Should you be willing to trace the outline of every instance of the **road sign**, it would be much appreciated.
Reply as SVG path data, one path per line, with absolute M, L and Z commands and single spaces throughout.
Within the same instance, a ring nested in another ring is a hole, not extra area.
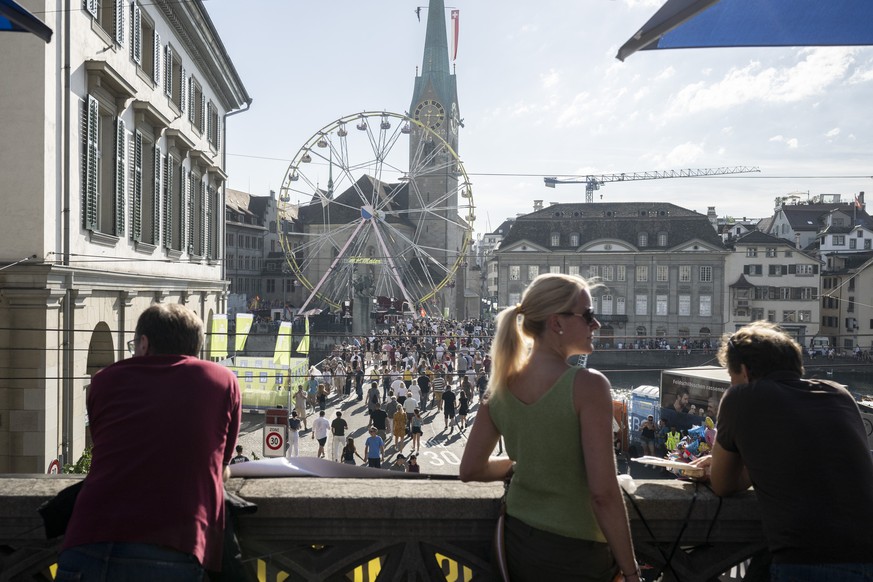
M 263 453 L 265 457 L 279 457 L 284 456 L 284 443 L 285 445 L 284 427 L 272 426 L 266 426 L 264 431 L 265 436 Z

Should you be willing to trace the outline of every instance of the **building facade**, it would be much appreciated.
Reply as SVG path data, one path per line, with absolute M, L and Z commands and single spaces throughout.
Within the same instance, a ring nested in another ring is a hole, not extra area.
M 593 307 L 602 325 L 599 335 L 602 344 L 629 346 L 666 340 L 674 345 L 681 339 L 703 342 L 721 336 L 723 329 L 726 249 L 706 216 L 668 203 L 598 203 L 594 204 L 556 204 L 516 218 L 495 254 L 498 300 L 500 308 L 518 303 L 526 286 L 539 274 L 550 272 L 580 275 L 602 283 L 593 293 Z
M 797 248 L 793 242 L 753 230 L 733 241 L 732 250 L 726 261 L 726 279 L 729 285 L 729 295 L 724 316 L 728 329 L 737 329 L 752 321 L 765 320 L 777 323 L 803 345 L 808 345 L 809 341 L 819 333 L 819 315 L 820 263 L 816 257 Z
M 85 395 L 91 374 L 125 356 L 139 313 L 155 302 L 177 302 L 189 306 L 205 320 L 224 311 L 225 283 L 223 279 L 225 117 L 251 101 L 201 1 L 185 2 L 125 0 L 63 2 L 64 10 L 42 11 L 55 34 L 48 45 L 29 35 L 0 35 L 0 76 L 8 81 L 0 85 L 0 169 L 5 210 L 0 216 L 4 268 L 0 273 L 0 325 L 8 331 L 0 337 L 0 365 L 7 380 L 0 391 L 0 472 L 44 472 L 53 461 L 74 462 L 86 445 Z

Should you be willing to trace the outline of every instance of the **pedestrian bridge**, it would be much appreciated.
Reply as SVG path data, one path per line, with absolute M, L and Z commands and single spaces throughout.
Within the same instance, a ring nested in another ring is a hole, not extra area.
M 490 547 L 503 484 L 466 484 L 453 480 L 403 480 L 298 478 L 230 479 L 227 489 L 258 505 L 257 513 L 239 517 L 239 536 L 252 580 L 269 581 L 467 581 L 492 579 Z M 703 485 L 663 480 L 635 480 L 626 498 L 638 560 L 653 567 L 652 574 L 670 560 L 674 573 L 666 578 L 685 581 L 710 580 L 728 571 L 723 580 L 732 579 L 748 567 L 731 568 L 760 553 L 765 547 L 755 495 L 751 492 L 721 501 Z M 45 540 L 37 507 L 65 487 L 75 483 L 79 476 L 8 475 L 0 477 L 0 580 L 51 580 L 60 540 Z

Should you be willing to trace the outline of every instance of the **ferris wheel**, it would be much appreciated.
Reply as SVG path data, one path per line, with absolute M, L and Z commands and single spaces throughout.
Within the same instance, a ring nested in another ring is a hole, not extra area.
M 402 114 L 387 112 L 365 112 L 342 117 L 316 131 L 300 148 L 289 165 L 280 188 L 280 211 L 288 228 L 281 228 L 280 238 L 287 265 L 310 294 L 300 309 L 328 306 L 338 310 L 349 300 L 373 302 L 387 301 L 413 313 L 441 311 L 441 290 L 454 288 L 457 270 L 465 261 L 471 243 L 475 209 L 471 184 L 457 153 L 435 127 Z

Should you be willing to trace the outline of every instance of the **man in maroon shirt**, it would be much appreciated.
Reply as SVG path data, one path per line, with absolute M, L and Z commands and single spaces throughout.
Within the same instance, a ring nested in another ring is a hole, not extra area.
M 114 363 L 93 376 L 87 402 L 93 446 L 91 470 L 78 497 L 58 562 L 58 577 L 79 575 L 81 580 L 201 580 L 204 569 L 220 571 L 224 521 L 223 478 L 233 454 L 240 423 L 240 393 L 237 381 L 230 369 L 197 358 L 203 344 L 203 324 L 199 317 L 181 304 L 156 304 L 147 309 L 138 320 L 132 347 L 134 357 Z

